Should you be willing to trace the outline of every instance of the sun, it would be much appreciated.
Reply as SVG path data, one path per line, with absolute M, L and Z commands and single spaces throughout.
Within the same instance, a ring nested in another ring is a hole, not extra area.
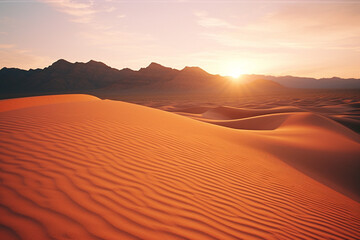
M 223 71 L 224 75 L 229 76 L 234 79 L 234 80 L 239 79 L 240 76 L 244 74 L 243 69 L 244 65 L 238 62 L 224 62 L 222 66 L 222 73 Z
M 220 75 L 225 76 L 227 76 L 230 81 L 234 83 L 241 83 L 242 79 L 242 75 L 246 74 L 246 73 L 248 70 L 248 66 L 247 64 L 240 61 L 232 60 L 222 60 L 224 61 L 220 61 L 219 68 L 219 72 L 223 73 Z
M 230 70 L 228 73 L 229 76 L 235 79 L 237 79 L 244 73 L 239 69 L 232 69 L 234 70 Z
M 231 77 L 229 78 L 234 82 L 239 82 L 241 75 L 242 77 L 243 71 L 241 69 L 237 68 L 231 68 L 233 69 L 229 69 L 227 72 L 227 75 Z

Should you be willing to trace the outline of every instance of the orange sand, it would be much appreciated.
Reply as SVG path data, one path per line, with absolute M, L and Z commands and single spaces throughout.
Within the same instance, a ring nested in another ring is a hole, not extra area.
M 8 111 L 22 108 L 38 106 L 52 104 L 69 102 L 80 101 L 89 101 L 98 100 L 100 99 L 94 96 L 81 94 L 65 94 L 63 95 L 51 95 L 41 96 L 22 98 L 8 99 L 4 100 L 0 100 L 0 112 Z
M 315 114 L 306 112 L 275 111 L 265 115 L 257 114 L 240 118 L 210 119 L 200 114 L 193 113 L 192 117 L 216 124 L 211 124 L 164 111 L 122 102 L 106 100 L 95 100 L 90 96 L 66 96 L 71 102 L 63 102 L 64 96 L 51 96 L 52 104 L 48 104 L 49 97 L 36 97 L 36 106 L 32 106 L 34 98 L 28 98 L 0 101 L 0 134 L 0 239 L 246 239 L 357 239 L 360 235 L 360 209 L 356 170 L 359 165 L 360 147 L 359 135 L 336 122 Z M 228 112 L 217 108 L 216 116 L 225 116 Z M 256 130 L 247 130 L 261 125 L 267 125 Z

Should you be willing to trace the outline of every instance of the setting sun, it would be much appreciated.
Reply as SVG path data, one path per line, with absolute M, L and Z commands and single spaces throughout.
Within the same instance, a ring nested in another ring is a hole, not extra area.
M 236 79 L 237 79 L 244 73 L 239 69 L 235 69 L 231 71 L 229 71 L 228 75 L 233 78 Z
M 232 79 L 236 80 L 242 75 L 245 73 L 243 69 L 247 68 L 249 66 L 247 66 L 242 62 L 227 60 L 229 61 L 223 61 L 223 63 L 220 68 L 224 76 L 228 76 L 234 78 Z

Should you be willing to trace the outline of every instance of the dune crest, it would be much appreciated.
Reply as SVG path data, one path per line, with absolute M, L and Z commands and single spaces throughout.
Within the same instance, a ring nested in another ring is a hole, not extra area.
M 312 161 L 321 153 L 332 161 L 342 154 L 354 163 L 360 152 L 359 143 L 333 131 L 305 125 L 298 131 L 299 119 L 269 131 L 245 131 L 217 126 L 167 112 L 123 102 L 106 100 L 102 101 L 79 101 L 19 109 L 0 113 L 0 178 L 0 213 L 0 239 L 224 239 L 356 239 L 360 234 L 360 203 L 353 200 L 304 174 L 299 167 L 295 168 L 288 164 L 289 158 L 298 155 L 301 162 L 299 151 L 309 154 Z M 317 148 L 316 146 L 323 137 L 333 139 Z M 306 130 L 317 131 L 315 139 Z M 286 150 L 283 156 L 279 150 L 281 146 Z M 301 144 L 311 139 L 312 144 Z M 329 152 L 324 151 L 323 147 L 331 148 Z M 328 162 L 319 162 L 320 167 Z
M 209 109 L 206 111 L 202 113 L 202 117 L 210 119 L 221 120 L 239 119 L 244 118 L 259 116 L 269 114 L 281 113 L 292 112 L 303 112 L 304 110 L 294 107 L 279 107 L 267 109 L 252 109 L 238 108 L 222 106 L 215 108 Z
M 91 95 L 81 94 L 63 94 L 61 95 L 52 95 L 40 96 L 20 98 L 8 99 L 4 100 L 0 100 L 0 112 L 8 111 L 13 110 L 24 108 L 53 104 L 69 102 L 78 102 L 100 100 L 100 99 L 96 97 Z
M 192 115 L 181 114 L 201 121 L 217 125 L 236 129 L 249 130 L 274 130 L 280 127 L 291 114 L 287 113 L 279 113 L 275 114 L 269 114 L 258 116 L 250 117 L 246 117 L 238 119 L 220 120 L 214 120 L 206 118 L 203 118 Z

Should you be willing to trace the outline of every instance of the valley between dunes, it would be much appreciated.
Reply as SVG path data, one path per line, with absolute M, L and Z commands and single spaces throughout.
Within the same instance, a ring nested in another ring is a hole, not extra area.
M 88 95 L 56 95 L 38 97 L 4 100 L 0 102 L 0 239 L 217 239 L 360 239 L 360 195 L 358 171 L 360 164 L 360 135 L 339 123 L 312 112 L 286 107 L 257 110 L 223 107 L 209 109 L 200 107 L 170 112 L 120 101 L 104 100 Z

